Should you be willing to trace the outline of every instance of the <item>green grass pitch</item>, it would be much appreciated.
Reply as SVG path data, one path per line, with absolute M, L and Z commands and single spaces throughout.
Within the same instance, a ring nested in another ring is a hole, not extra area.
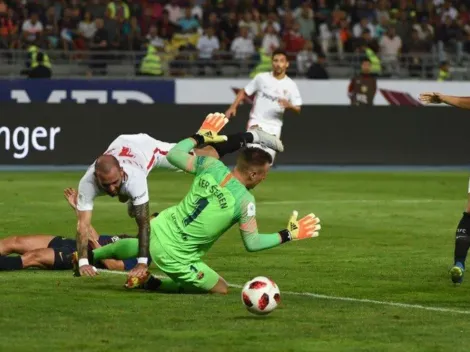
M 228 296 L 194 295 L 174 295 L 124 291 L 122 287 L 125 277 L 103 273 L 95 279 L 73 278 L 71 272 L 52 272 L 33 270 L 0 273 L 0 351 L 326 351 L 470 351 L 470 315 L 446 311 L 430 311 L 414 307 L 401 307 L 355 301 L 342 301 L 290 294 L 286 291 L 402 303 L 470 312 L 470 279 L 458 288 L 451 284 L 446 272 L 452 260 L 455 229 L 466 203 L 467 177 L 465 173 L 300 173 L 273 173 L 255 191 L 259 227 L 262 232 L 274 232 L 284 228 L 292 209 L 304 214 L 313 211 L 321 218 L 323 228 L 318 239 L 290 243 L 271 250 L 257 253 L 246 253 L 236 228 L 223 236 L 206 258 L 206 262 L 231 283 L 240 285 L 257 275 L 270 276 L 281 287 L 282 305 L 268 317 L 251 316 L 241 305 L 239 288 L 233 288 Z M 1 237 L 13 234 L 48 233 L 73 237 L 75 229 L 74 215 L 62 197 L 63 187 L 76 186 L 81 175 L 77 173 L 0 173 Z M 153 172 L 149 179 L 153 211 L 158 211 L 180 200 L 193 178 L 182 173 Z M 93 223 L 99 232 L 108 234 L 135 233 L 136 225 L 127 216 L 126 207 L 112 199 L 100 198 L 96 203 Z

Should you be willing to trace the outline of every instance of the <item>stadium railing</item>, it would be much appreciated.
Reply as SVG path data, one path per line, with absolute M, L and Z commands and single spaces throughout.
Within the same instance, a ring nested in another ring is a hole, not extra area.
M 99 78 L 117 78 L 136 77 L 138 72 L 141 60 L 145 55 L 146 51 L 109 51 L 105 52 L 46 50 L 52 64 L 53 77 L 59 78 L 68 77 L 91 77 L 96 76 L 96 67 L 104 66 L 103 74 Z M 180 51 L 178 52 L 165 52 L 159 53 L 162 61 L 163 78 L 172 77 L 248 77 L 250 73 L 257 64 L 257 57 L 254 55 L 244 60 L 235 60 L 230 52 L 220 52 L 203 66 L 198 58 L 198 53 L 194 51 Z M 436 79 L 440 63 L 438 56 L 434 54 L 402 54 L 396 59 L 382 58 L 383 76 L 398 79 Z M 358 73 L 362 56 L 358 54 L 328 54 L 326 68 L 331 78 L 343 78 L 348 79 Z M 21 77 L 21 71 L 25 69 L 27 57 L 27 50 L 0 50 L 0 77 L 16 78 Z M 470 69 L 465 65 L 461 64 L 450 69 L 454 80 L 466 80 L 470 78 Z M 292 54 L 291 64 L 289 70 L 289 75 L 293 77 L 304 77 L 297 71 L 296 54 Z M 470 56 L 463 56 L 463 63 L 470 63 Z M 449 62 L 455 62 L 453 57 L 449 55 Z

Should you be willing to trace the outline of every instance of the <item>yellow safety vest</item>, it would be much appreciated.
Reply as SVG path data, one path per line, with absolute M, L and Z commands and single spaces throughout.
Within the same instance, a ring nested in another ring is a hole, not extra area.
M 30 68 L 32 69 L 40 65 L 40 64 L 37 60 L 37 57 L 38 53 L 42 52 L 43 56 L 43 60 L 41 64 L 46 67 L 50 69 L 51 69 L 51 65 L 50 60 L 47 54 L 41 51 L 40 50 L 37 46 L 31 45 L 28 49 L 28 53 L 31 54 L 31 61 Z
M 144 74 L 149 75 L 161 76 L 163 73 L 161 65 L 161 60 L 158 54 L 157 55 L 157 51 L 153 46 L 149 46 L 148 49 L 146 56 L 143 58 L 140 67 L 140 73 Z
M 110 17 L 115 19 L 117 8 L 116 4 L 114 2 L 110 2 L 107 7 L 108 10 L 110 10 Z M 124 11 L 124 17 L 125 19 L 129 19 L 130 17 L 130 12 L 129 8 L 127 4 L 123 2 L 122 4 L 119 4 L 123 7 Z
M 371 48 L 366 48 L 365 52 L 367 56 L 371 63 L 371 73 L 375 74 L 379 74 L 382 72 L 381 61 L 380 59 Z
M 438 77 L 438 81 L 446 81 L 451 79 L 451 77 L 450 72 L 440 69 L 439 72 Z
M 263 49 L 259 49 L 260 58 L 260 62 L 254 69 L 250 74 L 250 78 L 256 77 L 255 76 L 259 73 L 272 71 L 272 59 L 270 55 L 267 55 Z

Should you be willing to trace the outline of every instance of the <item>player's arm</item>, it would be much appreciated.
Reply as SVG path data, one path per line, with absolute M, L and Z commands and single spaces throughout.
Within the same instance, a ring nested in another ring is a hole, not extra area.
M 79 266 L 80 276 L 95 276 L 96 272 L 95 268 L 89 264 L 88 257 L 88 241 L 92 238 L 92 228 L 91 223 L 93 206 L 93 202 L 97 192 L 92 180 L 93 175 L 87 172 L 80 182 L 78 187 L 77 214 L 77 228 L 76 235 L 77 249 L 79 260 Z
M 445 95 L 441 95 L 440 98 L 442 103 L 456 107 L 462 108 L 465 109 L 470 109 L 470 97 L 462 97 Z
M 64 191 L 64 196 L 74 212 L 78 220 L 77 199 L 78 194 L 76 190 L 72 188 L 66 188 Z M 99 235 L 90 222 L 89 229 L 90 237 L 90 241 L 96 241 L 99 239 Z
M 257 92 L 259 88 L 259 76 L 255 76 L 247 85 L 244 89 L 242 89 L 238 92 L 236 97 L 234 101 L 227 111 L 226 110 L 225 115 L 228 119 L 229 118 L 236 115 L 237 109 L 238 107 L 245 98 L 246 96 L 250 96 Z
M 419 100 L 424 103 L 429 104 L 438 104 L 443 103 L 452 106 L 465 109 L 470 109 L 470 97 L 463 97 L 446 95 L 436 92 L 428 92 L 420 94 Z
M 291 110 L 299 114 L 301 110 L 302 101 L 300 93 L 295 83 L 292 87 L 291 95 L 289 99 L 281 99 L 279 100 L 279 104 L 283 107 L 288 110 Z
M 259 233 L 256 218 L 256 210 L 254 202 L 250 202 L 247 204 L 242 206 L 242 215 L 239 222 L 239 227 L 243 242 L 247 251 L 254 252 L 272 248 L 284 243 L 294 240 L 298 240 L 307 238 L 318 237 L 321 228 L 319 219 L 312 214 L 310 214 L 299 220 L 297 220 L 297 212 L 294 213 L 288 223 L 287 228 L 276 233 L 264 234 Z

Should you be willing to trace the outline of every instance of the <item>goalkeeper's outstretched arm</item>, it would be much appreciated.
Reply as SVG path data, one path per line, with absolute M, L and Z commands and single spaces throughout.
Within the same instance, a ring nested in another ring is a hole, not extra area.
M 318 237 L 321 228 L 320 223 L 320 219 L 312 213 L 297 221 L 298 212 L 294 211 L 288 223 L 286 228 L 276 233 L 264 234 L 259 233 L 256 218 L 256 210 L 254 202 L 242 205 L 242 214 L 239 223 L 240 231 L 244 245 L 247 251 L 254 252 L 272 248 L 284 243 L 295 240 Z

